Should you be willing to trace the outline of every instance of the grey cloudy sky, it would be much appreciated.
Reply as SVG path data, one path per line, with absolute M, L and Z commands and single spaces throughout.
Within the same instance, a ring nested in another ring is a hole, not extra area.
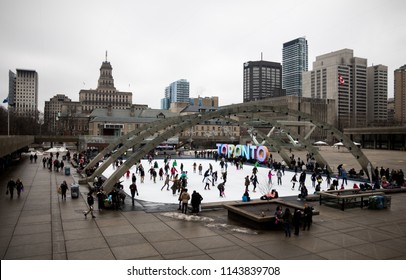
M 158 108 L 166 86 L 177 79 L 187 79 L 190 83 L 190 96 L 219 96 L 221 105 L 242 102 L 242 75 L 244 62 L 259 60 L 262 51 L 264 60 L 282 62 L 282 43 L 303 36 L 307 37 L 309 48 L 309 71 L 316 56 L 346 48 L 353 49 L 356 57 L 368 58 L 368 65 L 384 64 L 388 66 L 389 78 L 388 96 L 393 96 L 393 71 L 406 63 L 406 0 L 383 1 L 375 0 L 306 1 L 300 0 L 269 1 L 261 0 L 195 0 L 114 0 L 71 0 L 67 1 L 51 0 L 0 0 L 0 97 L 5 98 L 8 93 L 8 71 L 17 69 L 35 69 L 39 76 L 39 110 L 44 111 L 44 102 L 56 94 L 63 93 L 78 102 L 80 89 L 96 88 L 101 64 L 108 50 L 108 60 L 112 63 L 116 89 L 123 91 L 133 91 L 133 103 L 146 104 L 153 108 Z

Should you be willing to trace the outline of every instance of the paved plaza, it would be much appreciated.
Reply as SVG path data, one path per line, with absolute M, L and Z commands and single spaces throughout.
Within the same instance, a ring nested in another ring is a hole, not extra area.
M 373 210 L 353 208 L 344 211 L 325 206 L 319 206 L 317 202 L 311 203 L 321 213 L 314 220 L 310 231 L 301 231 L 298 237 L 286 238 L 283 231 L 266 231 L 249 228 L 235 221 L 228 220 L 227 211 L 220 207 L 203 211 L 199 217 L 179 214 L 177 205 L 138 201 L 134 207 L 130 205 L 129 200 L 122 211 L 107 210 L 95 213 L 96 219 L 85 218 L 83 212 L 86 208 L 86 187 L 81 185 L 81 196 L 77 199 L 72 199 L 69 192 L 67 201 L 62 201 L 56 187 L 65 179 L 69 184 L 78 180 L 78 176 L 74 170 L 70 176 L 45 170 L 39 160 L 35 165 L 26 158 L 20 163 L 1 175 L 0 212 L 0 255 L 2 260 L 21 259 L 61 260 L 170 259 L 214 260 L 307 259 L 313 260 L 328 259 L 379 259 L 406 259 L 406 193 L 392 194 L 391 209 Z M 405 164 L 406 152 L 369 150 L 365 152 L 374 165 L 406 170 Z M 333 166 L 343 163 L 347 170 L 352 167 L 360 169 L 346 151 L 326 151 L 325 156 Z M 21 178 L 25 187 L 22 197 L 11 200 L 6 194 L 6 183 L 11 178 Z M 294 199 L 295 203 L 302 203 Z

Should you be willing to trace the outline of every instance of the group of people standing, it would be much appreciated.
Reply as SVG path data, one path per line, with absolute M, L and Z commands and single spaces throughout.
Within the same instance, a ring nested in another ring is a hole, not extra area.
M 300 231 L 301 224 L 303 224 L 302 230 L 305 231 L 306 229 L 309 230 L 312 223 L 313 212 L 313 208 L 306 203 L 305 202 L 303 211 L 296 207 L 293 213 L 289 209 L 291 208 L 286 208 L 284 212 L 282 209 L 282 206 L 278 205 L 274 214 L 275 218 L 275 224 L 282 224 L 286 237 L 291 237 L 291 228 L 293 225 L 294 231 L 294 235 L 298 236 Z

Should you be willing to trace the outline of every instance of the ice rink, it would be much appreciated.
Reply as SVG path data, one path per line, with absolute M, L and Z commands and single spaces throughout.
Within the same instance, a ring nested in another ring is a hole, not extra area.
M 188 182 L 187 188 L 190 195 L 195 190 L 201 194 L 203 198 L 202 203 L 206 203 L 224 201 L 241 201 L 245 188 L 244 182 L 246 175 L 251 176 L 254 165 L 244 165 L 243 169 L 237 170 L 235 166 L 228 163 L 227 174 L 227 181 L 225 185 L 225 197 L 220 197 L 217 186 L 221 181 L 221 172 L 220 161 L 215 162 L 215 159 L 198 159 L 176 159 L 177 165 L 176 167 L 180 175 L 180 167 L 183 162 L 183 170 L 187 172 Z M 272 169 L 272 184 L 268 186 L 268 173 L 270 169 L 263 167 L 258 167 L 257 177 L 259 182 L 257 185 L 256 192 L 252 192 L 254 186 L 250 183 L 249 190 L 251 199 L 258 199 L 272 189 L 276 189 L 279 193 L 279 197 L 296 196 L 299 194 L 298 187 L 299 183 L 297 182 L 293 191 L 291 180 L 295 172 L 285 171 L 285 176 L 282 176 L 282 185 L 277 185 L 276 171 Z M 139 174 L 135 174 L 137 178 L 136 182 L 139 194 L 136 199 L 147 201 L 163 203 L 178 203 L 178 194 L 173 195 L 171 188 L 167 192 L 166 187 L 161 191 L 164 181 L 159 179 L 159 174 L 155 183 L 151 180 L 148 171 L 151 167 L 147 160 L 140 161 L 145 171 L 145 178 L 144 183 L 141 183 Z M 209 162 L 213 167 L 213 172 L 217 170 L 218 176 L 218 180 L 214 187 L 210 185 L 210 190 L 204 190 L 203 174 L 199 176 L 198 169 L 194 174 L 193 165 L 196 161 L 197 167 L 201 163 L 203 168 L 202 174 L 209 168 Z M 136 172 L 135 164 L 130 170 L 131 173 L 128 179 L 125 174 L 120 181 L 124 186 L 124 191 L 130 195 L 129 187 L 132 174 Z M 306 180 L 306 186 L 310 195 L 316 190 L 312 187 L 311 174 L 307 173 Z M 115 171 L 115 167 L 111 165 L 105 171 L 103 174 L 107 179 Z M 155 161 L 158 163 L 157 174 L 160 167 L 164 167 L 163 159 L 152 160 L 153 165 Z M 321 186 L 321 190 L 327 190 L 327 184 L 326 179 L 324 176 Z M 354 181 L 348 180 L 348 185 L 344 188 L 353 188 Z M 170 168 L 172 166 L 174 159 L 170 160 Z M 300 173 L 298 171 L 297 180 L 299 180 Z M 169 185 L 172 186 L 172 181 Z M 341 178 L 339 181 L 341 185 Z

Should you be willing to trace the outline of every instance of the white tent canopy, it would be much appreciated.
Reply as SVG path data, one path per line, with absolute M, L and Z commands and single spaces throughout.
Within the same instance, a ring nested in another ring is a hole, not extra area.
M 345 145 L 341 142 L 337 142 L 339 143 L 335 143 L 334 146 L 343 146 Z M 361 146 L 361 144 L 357 142 L 353 142 L 353 144 L 357 146 Z
M 312 144 L 316 145 L 328 145 L 326 142 L 322 141 L 318 141 Z
M 54 147 L 52 148 L 51 148 L 45 151 L 47 153 L 64 153 L 68 151 L 65 147 Z

